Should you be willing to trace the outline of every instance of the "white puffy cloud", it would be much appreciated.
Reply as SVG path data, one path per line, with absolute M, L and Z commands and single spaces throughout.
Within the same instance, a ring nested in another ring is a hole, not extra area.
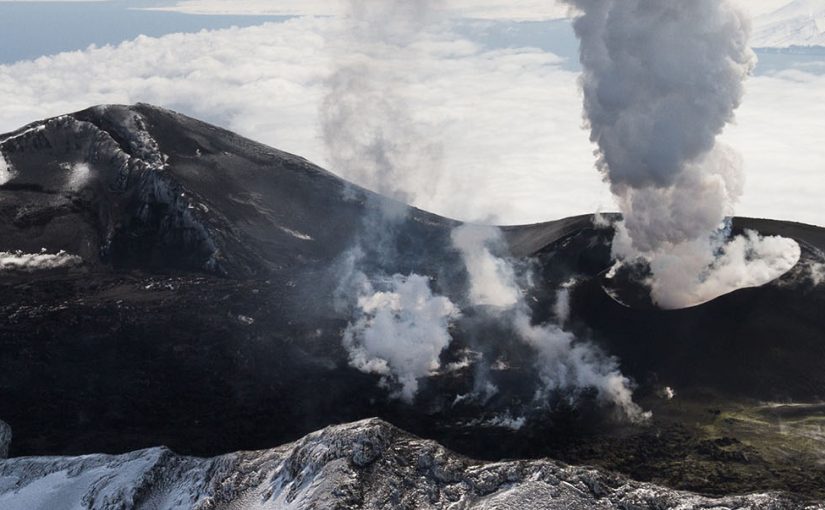
M 405 70 L 402 61 L 395 64 L 407 85 L 402 92 L 416 121 L 429 126 L 443 148 L 442 175 L 432 191 L 413 194 L 419 207 L 456 218 L 514 223 L 535 222 L 614 208 L 610 194 L 594 167 L 593 150 L 582 127 L 581 100 L 576 73 L 565 70 L 559 57 L 538 49 L 486 49 L 465 38 L 444 32 L 427 35 L 415 44 L 417 66 Z M 281 23 L 190 34 L 174 34 L 158 38 L 141 37 L 118 45 L 76 51 L 0 67 L 0 132 L 10 131 L 35 120 L 81 109 L 94 104 L 147 102 L 165 106 L 233 130 L 251 138 L 306 157 L 325 166 L 328 162 L 319 127 L 319 106 L 326 91 L 325 84 L 334 69 L 331 59 L 342 27 L 333 18 L 297 18 Z M 743 154 L 747 184 L 737 213 L 825 224 L 825 212 L 819 202 L 825 191 L 825 147 L 818 138 L 825 113 L 825 77 L 797 70 L 749 79 L 744 104 L 737 114 L 738 124 L 729 128 L 722 139 Z M 415 178 L 404 185 L 416 188 Z
M 670 245 L 658 251 L 641 254 L 634 248 L 623 223 L 619 223 L 617 233 L 613 243 L 613 254 L 621 262 L 635 260 L 640 257 L 646 259 L 654 275 L 647 281 L 653 301 L 662 309 L 679 309 L 699 305 L 739 289 L 761 286 L 776 280 L 794 268 L 800 260 L 801 248 L 795 240 L 774 236 L 763 237 L 753 230 L 731 238 L 721 234 L 711 238 L 703 237 Z M 816 272 L 812 269 L 811 278 L 816 282 Z

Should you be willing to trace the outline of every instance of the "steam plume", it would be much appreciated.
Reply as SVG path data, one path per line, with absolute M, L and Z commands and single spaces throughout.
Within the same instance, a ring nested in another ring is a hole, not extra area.
M 404 95 L 410 85 L 404 81 L 405 71 L 415 65 L 418 57 L 415 44 L 428 24 L 434 20 L 439 0 L 349 0 L 347 11 L 348 16 L 335 59 L 336 67 L 327 84 L 327 92 L 321 107 L 322 134 L 332 168 L 354 182 L 386 196 L 408 203 L 415 201 L 414 192 L 430 193 L 441 169 L 442 146 L 431 137 L 429 127 L 415 119 Z
M 395 260 L 395 235 L 406 219 L 408 208 L 401 202 L 412 202 L 416 198 L 409 190 L 432 191 L 420 183 L 434 184 L 441 169 L 441 146 L 429 136 L 427 127 L 415 121 L 403 93 L 406 85 L 400 77 L 404 68 L 415 64 L 414 44 L 433 15 L 435 0 L 352 0 L 348 3 L 346 24 L 339 47 L 342 51 L 334 56 L 336 67 L 327 83 L 327 93 L 322 103 L 320 114 L 322 134 L 333 169 L 361 185 L 398 202 L 370 195 L 360 235 L 355 244 L 344 256 L 339 277 L 339 303 L 353 318 L 344 333 L 343 344 L 349 353 L 351 366 L 361 371 L 381 375 L 381 384 L 392 391 L 393 396 L 412 403 L 418 389 L 418 380 L 440 367 L 440 354 L 451 343 L 450 324 L 461 312 L 448 298 L 433 294 L 428 277 L 386 273 Z
M 732 121 L 744 94 L 743 82 L 755 65 L 755 56 L 749 48 L 750 22 L 727 0 L 564 0 L 580 12 L 573 25 L 581 42 L 580 58 L 584 69 L 582 80 L 585 116 L 591 130 L 591 140 L 597 144 L 597 166 L 609 183 L 624 217 L 617 249 L 614 243 L 614 255 L 620 260 L 643 258 L 650 263 L 654 280 L 651 297 L 662 307 L 673 308 L 695 304 L 697 299 L 712 298 L 745 285 L 767 283 L 792 267 L 787 265 L 799 247 L 792 240 L 770 241 L 771 248 L 759 246 L 766 241 L 754 235 L 743 238 L 749 249 L 725 248 L 723 223 L 744 190 L 740 157 L 716 141 L 726 124 Z M 747 253 L 767 257 L 778 253 L 778 257 L 757 268 L 748 262 Z M 715 259 L 723 250 L 727 259 L 720 265 Z M 751 269 L 761 271 L 765 266 L 771 270 L 762 274 L 747 274 Z M 725 276 L 714 274 L 722 267 Z M 673 289 L 687 285 L 687 291 Z M 736 272 L 740 278 L 728 278 Z
M 450 321 L 458 317 L 460 311 L 449 299 L 432 295 L 427 277 L 415 275 L 408 276 L 396 275 L 384 284 L 386 291 L 377 291 L 369 280 L 364 277 L 358 305 L 361 315 L 356 322 L 350 324 L 345 333 L 344 344 L 349 352 L 352 366 L 364 372 L 382 375 L 384 383 L 395 382 L 401 386 L 396 395 L 411 403 L 418 389 L 418 379 L 426 376 L 440 367 L 439 355 L 452 342 L 448 330 Z
M 596 347 L 586 342 L 578 341 L 573 334 L 554 324 L 534 324 L 532 313 L 524 298 L 524 291 L 519 287 L 514 266 L 500 254 L 506 251 L 500 230 L 496 228 L 470 225 L 463 225 L 452 232 L 453 244 L 462 255 L 470 278 L 470 304 L 496 307 L 500 313 L 501 318 L 509 321 L 512 329 L 522 342 L 534 349 L 538 355 L 537 364 L 542 384 L 536 398 L 543 399 L 551 392 L 558 391 L 570 394 L 593 388 L 597 391 L 600 399 L 615 406 L 627 418 L 634 421 L 643 420 L 648 416 L 632 399 L 632 383 L 620 373 L 616 360 L 604 354 Z M 560 320 L 567 321 L 569 312 L 569 303 L 562 303 L 558 310 L 564 315 Z

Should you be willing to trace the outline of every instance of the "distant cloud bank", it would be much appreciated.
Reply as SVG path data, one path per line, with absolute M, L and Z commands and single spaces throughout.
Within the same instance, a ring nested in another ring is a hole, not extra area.
M 505 223 L 527 223 L 615 208 L 607 188 L 594 167 L 593 148 L 582 125 L 581 100 L 577 73 L 567 70 L 558 56 L 535 48 L 487 48 L 451 31 L 447 22 L 415 44 L 417 66 L 413 68 L 397 63 L 406 83 L 404 98 L 416 118 L 436 132 L 444 150 L 444 175 L 433 192 L 417 194 L 416 206 L 454 218 Z M 151 38 L 143 37 L 117 45 L 65 53 L 0 67 L 0 133 L 10 131 L 33 121 L 103 103 L 151 102 L 221 125 L 249 137 L 327 165 L 318 119 L 325 83 L 333 71 L 332 54 L 341 35 L 341 24 L 333 17 L 305 17 L 259 26 Z M 737 214 L 793 220 L 825 225 L 821 199 L 825 192 L 825 148 L 820 137 L 825 116 L 825 76 L 791 69 L 747 80 L 745 102 L 737 114 L 737 123 L 724 133 L 723 140 L 743 153 L 747 182 L 743 201 L 737 208 Z

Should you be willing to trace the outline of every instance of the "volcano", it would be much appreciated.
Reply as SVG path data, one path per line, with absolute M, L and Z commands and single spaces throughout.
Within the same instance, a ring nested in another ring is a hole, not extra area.
M 463 454 L 486 460 L 549 457 L 618 471 L 637 480 L 716 496 L 776 490 L 807 500 L 825 498 L 825 418 L 820 404 L 825 397 L 825 286 L 825 228 L 773 220 L 734 218 L 733 228 L 792 238 L 803 248 L 799 264 L 779 279 L 761 287 L 742 289 L 689 309 L 664 311 L 637 300 L 627 306 L 633 286 L 607 285 L 603 275 L 611 268 L 612 227 L 589 216 L 502 229 L 512 260 L 532 266 L 535 280 L 527 298 L 536 321 L 553 320 L 558 289 L 571 279 L 569 329 L 618 359 L 622 372 L 635 381 L 637 402 L 654 415 L 648 423 L 632 424 L 618 420 L 589 394 L 559 395 L 546 408 L 531 407 L 536 377 L 532 352 L 470 307 L 453 327 L 453 341 L 442 355 L 443 369 L 424 379 L 412 405 L 394 400 L 375 376 L 352 368 L 341 338 L 350 318 L 334 307 L 335 265 L 367 227 L 364 217 L 379 207 L 407 208 L 393 241 L 400 256 L 381 263 L 387 273 L 428 275 L 439 293 L 461 303 L 469 278 L 449 236 L 459 222 L 403 205 L 347 182 L 308 161 L 166 109 L 140 104 L 101 106 L 35 123 L 0 137 L 0 415 L 13 429 L 10 456 L 116 454 L 164 445 L 183 455 L 214 456 L 236 451 L 271 448 L 327 426 L 376 417 Z M 482 369 L 500 390 L 484 402 L 465 400 Z M 0 470 L 6 476 L 15 461 L 8 460 Z

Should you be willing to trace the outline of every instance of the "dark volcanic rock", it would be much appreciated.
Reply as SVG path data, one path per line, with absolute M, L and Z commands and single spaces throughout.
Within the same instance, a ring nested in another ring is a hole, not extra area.
M 10 445 L 12 438 L 12 433 L 11 429 L 8 424 L 0 420 L 0 459 L 5 459 L 8 455 Z
M 736 219 L 736 227 L 793 237 L 803 245 L 803 259 L 795 270 L 765 287 L 738 291 L 693 309 L 670 311 L 624 307 L 605 293 L 599 275 L 610 266 L 611 228 L 596 228 L 589 216 L 503 229 L 515 259 L 534 268 L 536 284 L 528 297 L 537 320 L 551 319 L 558 286 L 576 276 L 569 327 L 620 359 L 622 371 L 636 380 L 641 404 L 654 410 L 653 422 L 642 427 L 618 423 L 586 394 L 573 404 L 562 394 L 546 408 L 532 409 L 536 380 L 533 352 L 465 303 L 466 273 L 449 240 L 454 221 L 414 209 L 396 227 L 391 260 L 370 260 L 388 274 L 416 272 L 432 277 L 434 289 L 462 306 L 464 315 L 452 332 L 454 341 L 442 361 L 456 362 L 475 352 L 470 366 L 426 377 L 413 406 L 391 400 L 377 380 L 350 367 L 340 339 L 349 319 L 333 307 L 337 261 L 359 236 L 370 234 L 363 217 L 389 201 L 345 182 L 309 162 L 167 110 L 141 105 L 99 107 L 34 124 L 0 138 L 0 150 L 14 177 L 0 187 L 0 252 L 68 252 L 83 261 L 36 271 L 0 270 L 0 411 L 16 432 L 12 455 L 118 453 L 164 444 L 184 454 L 212 455 L 239 450 L 268 448 L 328 425 L 377 416 L 466 453 L 487 458 L 554 455 L 570 461 L 598 463 L 645 480 L 714 493 L 782 489 L 813 495 L 825 494 L 821 461 L 813 457 L 802 471 L 790 460 L 772 460 L 737 444 L 721 446 L 713 434 L 737 418 L 726 411 L 770 400 L 810 402 L 825 398 L 824 287 L 818 285 L 811 270 L 824 260 L 825 231 L 816 227 L 764 220 Z M 501 391 L 486 403 L 456 403 L 456 396 L 473 392 L 476 375 L 485 370 Z M 525 413 L 526 425 L 518 431 L 490 424 L 510 412 Z M 655 396 L 668 385 L 680 396 L 671 404 Z M 723 409 L 716 415 L 706 413 L 710 403 Z M 503 368 L 490 370 L 501 359 Z

